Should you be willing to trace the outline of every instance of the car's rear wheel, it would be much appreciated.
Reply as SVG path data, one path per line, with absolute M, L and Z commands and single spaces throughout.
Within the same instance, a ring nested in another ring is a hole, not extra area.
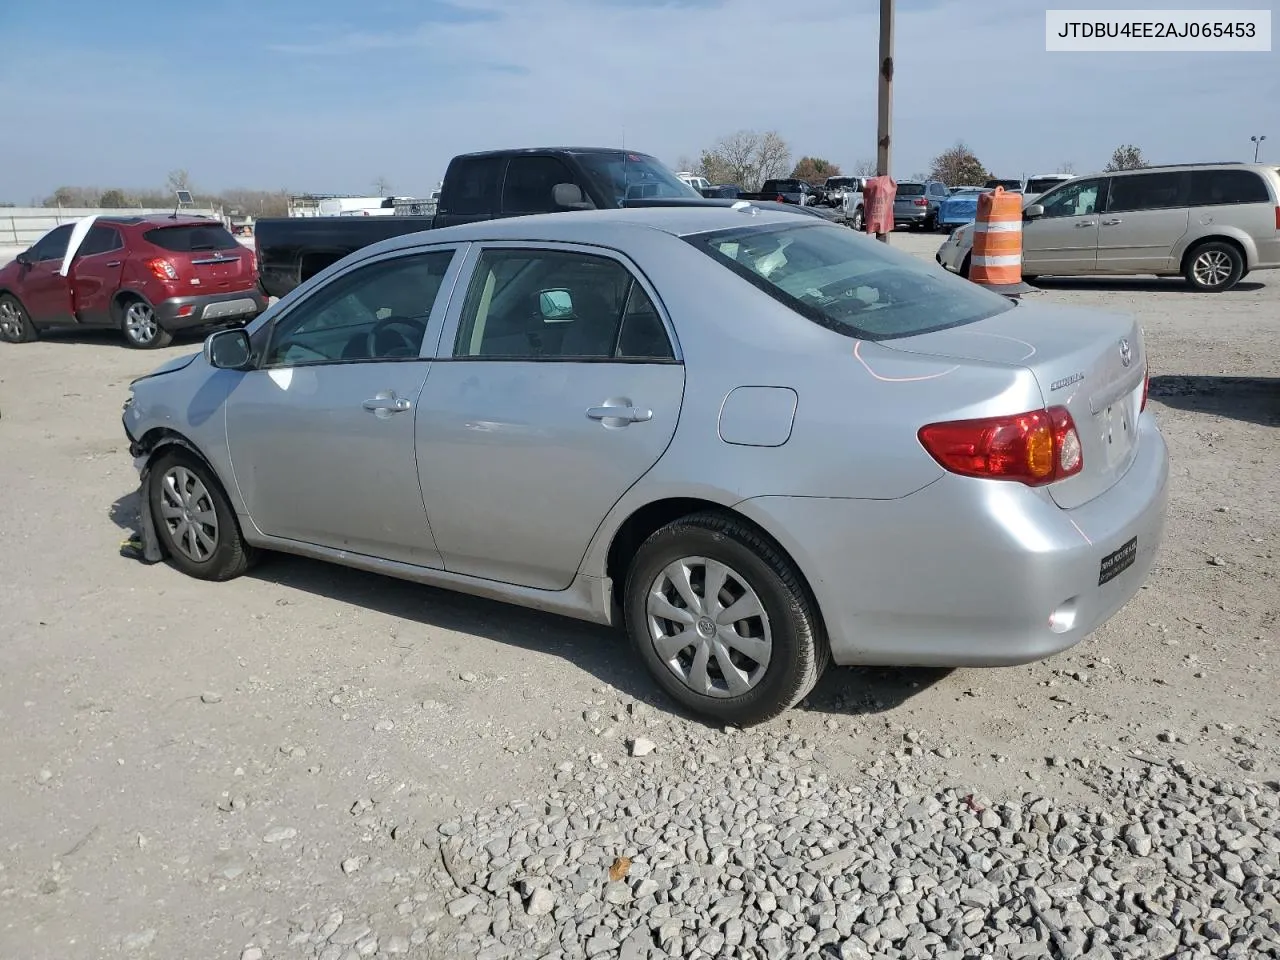
M 852 228 L 857 231 L 863 230 L 864 226 L 864 212 L 862 208 L 857 208 L 853 214 L 852 223 Z
M 677 702 L 692 711 L 720 722 L 746 726 L 767 721 L 800 702 L 812 689 L 829 662 L 829 651 L 815 604 L 796 569 L 774 544 L 742 520 L 710 511 L 679 519 L 653 533 L 638 550 L 627 575 L 624 605 L 627 628 L 636 650 L 659 685 Z
M 128 344 L 132 347 L 140 349 L 153 349 L 165 347 L 172 342 L 173 336 L 161 326 L 155 310 L 149 303 L 139 298 L 133 298 L 121 302 L 118 307 L 121 329 Z
M 1223 292 L 1235 286 L 1245 273 L 1245 261 L 1239 250 L 1231 244 L 1219 241 L 1211 241 L 1193 249 L 1186 259 L 1184 273 L 1186 280 L 1193 289 L 1204 292 Z
M 253 558 L 253 551 L 243 540 L 236 516 L 218 480 L 200 459 L 180 448 L 162 453 L 151 467 L 147 494 L 156 532 L 164 552 L 174 566 L 191 577 L 219 582 L 244 574 Z
M 26 310 L 16 298 L 8 294 L 0 295 L 0 340 L 11 343 L 29 342 L 38 339 L 38 334 Z

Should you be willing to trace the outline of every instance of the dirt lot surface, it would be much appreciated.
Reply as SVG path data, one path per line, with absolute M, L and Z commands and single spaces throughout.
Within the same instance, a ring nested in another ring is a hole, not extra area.
M 0 532 L 6 556 L 0 602 L 0 957 L 69 960 L 103 957 L 211 958 L 524 955 L 497 942 L 509 925 L 506 891 L 478 924 L 483 898 L 455 876 L 471 847 L 441 853 L 439 824 L 451 835 L 506 804 L 525 801 L 540 813 L 553 790 L 594 799 L 611 790 L 651 791 L 627 817 L 678 809 L 666 786 L 713 783 L 705 773 L 738 757 L 769 784 L 775 760 L 871 793 L 907 784 L 921 796 L 997 803 L 1034 793 L 1056 810 L 1115 810 L 1128 804 L 1114 778 L 1192 766 L 1226 790 L 1272 810 L 1280 767 L 1280 581 L 1280 430 L 1280 273 L 1260 273 L 1224 295 L 1192 295 L 1177 280 L 1045 281 L 1035 299 L 1134 312 L 1143 319 L 1152 362 L 1151 401 L 1172 452 L 1173 485 L 1167 538 L 1148 586 L 1106 626 L 1070 653 L 1030 666 L 989 671 L 831 670 L 808 702 L 772 724 L 745 732 L 714 730 L 679 716 L 656 692 L 620 636 L 603 629 L 299 559 L 275 557 L 234 583 L 211 585 L 120 555 L 134 522 L 136 481 L 119 421 L 128 381 L 194 344 L 139 354 L 106 335 L 0 347 Z M 666 903 L 667 927 L 627 955 L 717 956 L 745 926 L 765 926 L 767 890 L 743 914 L 681 939 Z M 1274 820 L 1251 828 L 1270 858 L 1246 908 L 1200 919 L 1223 924 L 1276 903 Z M 582 955 L 615 956 L 625 921 L 568 919 L 555 912 L 557 930 L 576 922 Z M 869 912 L 860 927 L 868 950 L 899 956 L 897 931 Z M 897 235 L 894 244 L 931 260 L 941 237 Z M 1205 926 L 1198 955 L 1222 955 L 1228 939 Z M 496 858 L 535 835 L 532 826 L 485 848 Z M 509 901 L 551 909 L 529 883 Z M 863 956 L 816 928 L 834 956 Z M 1081 956 L 1086 941 L 1069 939 L 1054 955 Z M 657 747 L 647 758 L 629 756 L 637 736 Z M 924 939 L 921 956 L 952 956 Z M 645 837 L 623 843 L 642 861 Z M 819 803 L 800 785 L 794 803 Z M 574 831 L 594 830 L 589 810 Z

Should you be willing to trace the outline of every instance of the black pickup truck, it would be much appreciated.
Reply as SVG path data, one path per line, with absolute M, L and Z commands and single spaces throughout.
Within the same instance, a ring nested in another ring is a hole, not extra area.
M 705 198 L 656 159 L 645 154 L 609 148 L 526 148 L 466 154 L 453 158 L 446 171 L 435 216 L 343 216 L 261 219 L 255 225 L 255 242 L 263 293 L 280 298 L 321 270 L 357 250 L 390 237 L 471 222 L 532 214 L 626 207 L 694 205 L 729 206 L 736 200 Z M 806 207 L 787 206 L 789 211 L 810 213 Z

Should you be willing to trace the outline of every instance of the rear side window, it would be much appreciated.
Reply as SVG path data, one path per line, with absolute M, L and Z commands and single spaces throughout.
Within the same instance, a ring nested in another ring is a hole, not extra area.
M 92 256 L 116 250 L 123 246 L 119 231 L 113 228 L 100 225 L 93 225 L 76 253 L 78 257 Z
M 486 215 L 494 213 L 498 206 L 498 191 L 506 158 L 496 156 L 455 161 L 442 193 L 442 210 L 454 215 Z
M 1270 203 L 1271 199 L 1263 179 L 1255 172 L 1247 170 L 1214 169 L 1192 171 L 1191 204 L 1195 206 L 1250 203 Z
M 173 252 L 187 253 L 214 250 L 240 249 L 240 245 L 230 233 L 223 226 L 216 224 L 191 224 L 156 228 L 146 232 L 143 237 L 147 242 Z
M 554 186 L 561 183 L 576 183 L 573 175 L 564 163 L 554 157 L 518 156 L 511 159 L 506 174 L 502 197 L 502 208 L 503 212 L 518 213 L 550 212 L 557 209 L 553 199 Z
M 845 227 L 822 223 L 811 226 L 770 226 L 737 228 L 687 237 L 687 241 L 725 267 L 807 319 L 851 338 L 878 340 L 917 335 L 979 321 L 1014 308 L 1006 298 L 946 272 L 936 270 L 915 257 L 859 235 Z
M 1112 177 L 1108 210 L 1114 212 L 1166 209 L 1186 206 L 1188 202 L 1188 174 L 1184 172 L 1165 172 Z

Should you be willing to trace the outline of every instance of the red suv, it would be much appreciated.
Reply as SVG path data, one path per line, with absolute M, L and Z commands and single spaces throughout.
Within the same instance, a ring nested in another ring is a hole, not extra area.
M 0 270 L 0 340 L 17 343 L 36 339 L 42 329 L 66 326 L 119 328 L 133 348 L 157 348 L 169 344 L 175 331 L 195 327 L 244 324 L 266 308 L 268 301 L 259 289 L 256 257 L 217 221 L 193 216 L 156 215 L 132 217 L 98 217 L 93 221 L 65 273 L 62 269 L 75 224 L 60 225 Z

